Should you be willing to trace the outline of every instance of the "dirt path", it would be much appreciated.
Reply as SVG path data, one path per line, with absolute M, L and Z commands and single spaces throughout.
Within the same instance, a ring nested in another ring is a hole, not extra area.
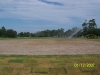
M 91 41 L 76 39 L 68 39 L 70 40 L 66 39 L 65 40 L 57 39 L 32 39 L 34 40 L 30 39 L 31 40 L 27 39 L 25 40 L 0 40 L 0 54 L 21 54 L 25 55 L 23 54 L 28 55 L 51 55 L 66 54 L 100 54 L 100 42 Z

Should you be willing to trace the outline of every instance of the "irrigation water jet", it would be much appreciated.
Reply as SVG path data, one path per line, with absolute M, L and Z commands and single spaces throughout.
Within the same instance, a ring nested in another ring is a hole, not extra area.
M 77 33 L 81 30 L 83 30 L 79 28 L 69 36 L 68 39 L 70 39 Z

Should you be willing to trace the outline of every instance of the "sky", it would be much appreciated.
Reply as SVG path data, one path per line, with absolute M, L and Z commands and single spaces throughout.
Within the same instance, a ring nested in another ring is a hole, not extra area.
M 95 19 L 98 28 L 99 27 L 100 29 L 100 0 L 0 0 L 0 29 L 3 25 L 6 29 L 13 29 L 17 31 L 18 32 L 29 32 L 33 33 L 38 31 L 42 31 L 48 29 L 52 30 L 55 29 L 64 28 L 65 30 L 66 31 L 74 27 L 82 28 L 82 24 L 85 20 L 89 21 L 91 19 Z

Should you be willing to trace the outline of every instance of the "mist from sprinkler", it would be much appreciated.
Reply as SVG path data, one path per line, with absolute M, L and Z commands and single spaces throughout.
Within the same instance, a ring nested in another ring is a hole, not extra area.
M 68 38 L 69 39 L 70 39 L 81 30 L 83 29 L 77 28 L 79 29 L 75 30 L 76 31 L 72 33 Z

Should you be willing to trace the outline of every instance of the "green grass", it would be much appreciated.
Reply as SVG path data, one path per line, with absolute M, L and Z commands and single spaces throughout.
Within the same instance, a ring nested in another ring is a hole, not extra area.
M 0 38 L 0 40 L 13 40 L 22 39 L 20 40 L 27 39 L 65 39 L 65 38 L 53 37 L 22 37 L 18 38 Z
M 23 40 L 28 39 L 26 40 L 30 39 L 29 40 L 35 39 L 33 40 L 44 39 L 55 39 L 64 40 L 69 38 L 65 37 L 21 37 L 19 38 L 0 38 L 0 40 Z M 83 39 L 81 38 L 70 38 L 73 39 Z
M 48 39 L 46 40 L 51 39 L 53 39 L 56 40 L 54 39 L 59 40 L 77 40 L 75 39 L 80 40 L 84 40 L 93 41 L 100 42 L 100 37 L 98 38 L 92 39 L 77 37 L 79 38 L 73 38 L 69 39 L 65 37 L 23 37 L 19 38 L 0 38 L 0 40 L 40 40 L 38 39 L 42 40 L 46 39 L 44 40 Z
M 92 75 L 98 74 L 99 75 L 100 73 L 100 54 L 88 54 L 86 55 L 0 55 L 0 75 L 73 75 L 73 74 L 77 75 L 75 74 L 80 75 L 88 75 L 90 72 L 90 75 L 91 75 L 92 72 Z M 95 66 L 90 68 L 91 67 L 74 67 L 75 62 L 76 63 L 95 63 Z
M 24 61 L 20 59 L 13 59 L 15 60 L 10 60 L 7 62 L 12 63 L 22 63 Z
M 100 37 L 96 39 L 91 39 L 89 40 L 96 41 L 100 42 Z
M 81 39 L 92 41 L 95 41 L 100 42 L 100 37 L 96 38 L 93 39 L 92 37 L 91 39 L 85 38 L 80 38 Z M 78 39 L 79 39 L 79 38 L 78 38 Z

